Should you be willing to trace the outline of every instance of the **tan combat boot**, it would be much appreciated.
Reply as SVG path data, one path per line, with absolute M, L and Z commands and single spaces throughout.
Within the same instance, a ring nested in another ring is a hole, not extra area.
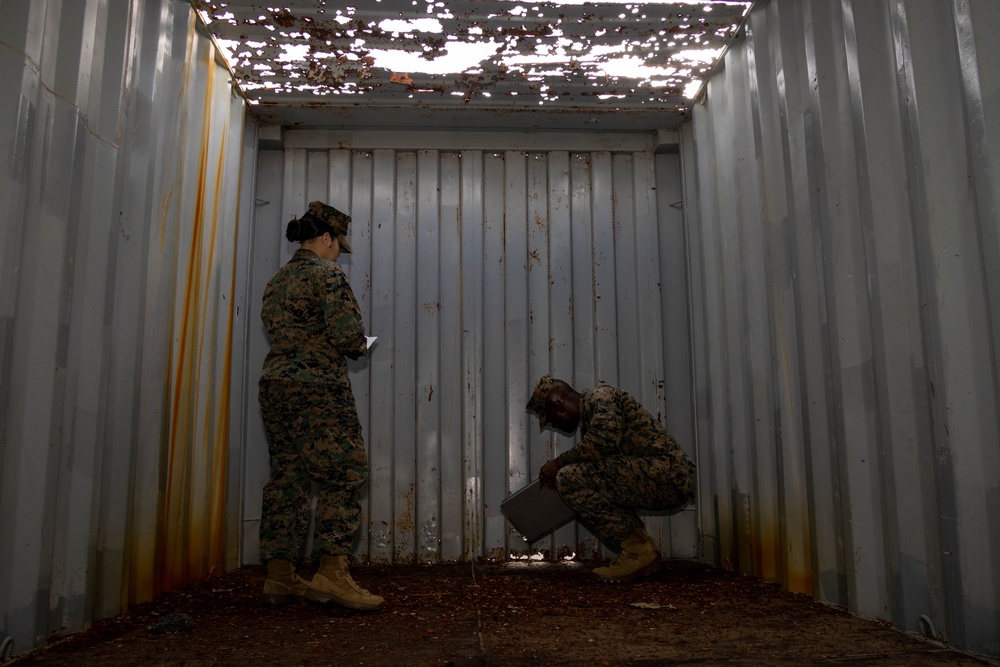
M 655 544 L 645 531 L 644 527 L 640 524 L 631 535 L 622 542 L 621 549 L 618 555 L 609 566 L 594 569 L 593 573 L 601 580 L 614 583 L 627 581 L 640 576 L 646 576 L 659 570 L 661 566 L 661 556 Z
M 308 587 L 307 583 L 296 574 L 294 566 L 289 561 L 281 559 L 272 559 L 267 562 L 267 575 L 264 583 L 262 600 L 266 605 L 279 606 L 301 599 Z
M 322 603 L 332 602 L 350 609 L 365 611 L 378 610 L 385 603 L 382 597 L 374 595 L 363 589 L 353 580 L 348 570 L 348 555 L 335 556 L 323 555 L 319 569 L 310 583 L 305 595 L 310 600 Z

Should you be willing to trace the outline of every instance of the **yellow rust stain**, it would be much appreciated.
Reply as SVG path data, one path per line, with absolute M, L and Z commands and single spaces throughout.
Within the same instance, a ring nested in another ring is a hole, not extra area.
M 187 255 L 176 259 L 186 273 L 179 286 L 184 296 L 173 317 L 168 394 L 167 450 L 165 460 L 165 480 L 158 534 L 158 590 L 170 590 L 225 570 L 225 519 L 227 478 L 229 409 L 235 282 L 234 266 L 227 266 L 229 273 L 221 276 L 217 262 L 220 230 L 224 227 L 235 235 L 235 225 L 225 225 L 219 214 L 228 198 L 224 190 L 224 178 L 227 170 L 226 139 L 229 135 L 228 120 L 214 131 L 210 119 L 229 116 L 228 109 L 213 110 L 216 69 L 210 55 L 206 65 L 207 89 L 201 121 L 201 138 L 192 217 L 180 233 L 187 233 Z
M 405 508 L 398 513 L 394 522 L 397 533 L 413 533 L 415 529 L 415 505 L 414 501 L 415 485 L 410 483 L 407 491 L 401 495 L 399 499 Z

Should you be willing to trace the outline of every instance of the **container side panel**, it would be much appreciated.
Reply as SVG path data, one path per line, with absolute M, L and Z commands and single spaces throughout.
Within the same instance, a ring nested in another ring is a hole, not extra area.
M 189 4 L 168 0 L 148 2 L 111 1 L 4 3 L 0 9 L 0 79 L 3 83 L 0 141 L 6 148 L 0 190 L 0 415 L 0 569 L 0 640 L 17 654 L 181 585 L 238 563 L 238 516 L 229 512 L 230 424 L 238 205 L 244 137 L 244 101 L 233 93 L 227 73 Z
M 994 563 L 1000 549 L 997 505 L 1000 458 L 998 291 L 996 135 L 1000 120 L 995 40 L 990 37 L 1000 18 L 996 3 L 962 0 L 949 3 L 775 0 L 757 4 L 693 113 L 693 128 L 681 132 L 695 415 L 704 557 L 735 569 L 747 567 L 742 548 L 750 535 L 753 573 L 817 597 L 976 652 L 998 655 L 1000 590 Z M 753 525 L 748 533 L 740 525 L 746 515 Z

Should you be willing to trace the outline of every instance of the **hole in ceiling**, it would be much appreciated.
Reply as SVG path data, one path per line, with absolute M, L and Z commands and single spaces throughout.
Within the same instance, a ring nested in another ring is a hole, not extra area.
M 334 7 L 323 0 L 287 0 L 279 5 L 262 7 L 251 0 L 192 0 L 227 59 L 241 89 L 251 102 L 267 105 L 411 105 L 416 101 L 424 107 L 484 106 L 511 109 L 569 109 L 589 112 L 657 109 L 684 114 L 705 78 L 736 33 L 752 4 L 751 0 L 675 0 L 655 2 L 563 0 L 546 2 L 386 0 Z

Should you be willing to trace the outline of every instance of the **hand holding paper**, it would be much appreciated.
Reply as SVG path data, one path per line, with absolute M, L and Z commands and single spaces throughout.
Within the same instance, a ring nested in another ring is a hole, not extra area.
M 366 336 L 367 346 L 366 344 L 366 349 L 370 350 L 371 348 L 375 343 L 378 337 L 374 336 Z

